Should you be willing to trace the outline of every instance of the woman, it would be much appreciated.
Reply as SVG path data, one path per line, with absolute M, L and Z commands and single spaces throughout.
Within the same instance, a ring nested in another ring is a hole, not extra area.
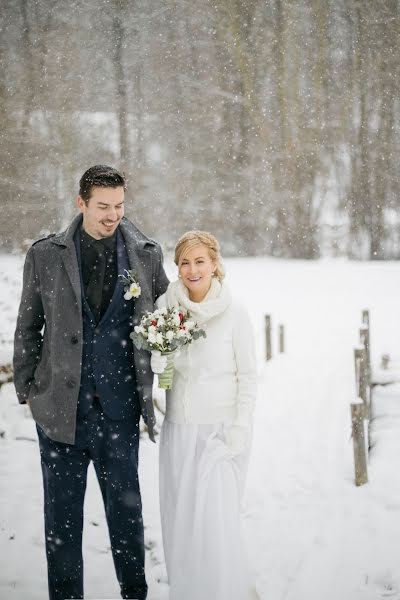
M 251 584 L 240 529 L 240 503 L 251 438 L 252 416 L 256 393 L 256 365 L 252 327 L 246 310 L 234 302 L 225 283 L 218 242 L 210 233 L 192 230 L 183 235 L 175 247 L 175 261 L 179 270 L 179 279 L 169 285 L 166 293 L 158 299 L 157 305 L 189 310 L 197 324 L 206 330 L 206 338 L 201 338 L 186 346 L 176 355 L 173 389 L 167 391 L 165 419 L 161 430 L 160 453 L 160 499 L 163 542 L 170 589 L 170 600 L 249 600 L 257 596 Z M 162 357 L 152 354 L 153 371 L 163 370 Z

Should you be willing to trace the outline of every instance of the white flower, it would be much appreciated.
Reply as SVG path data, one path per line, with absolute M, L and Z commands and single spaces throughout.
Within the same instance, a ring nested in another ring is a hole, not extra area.
M 178 312 L 175 312 L 172 318 L 173 324 L 177 326 L 179 326 L 181 322 L 180 317 Z
M 172 341 L 175 336 L 175 333 L 171 330 L 170 330 L 166 332 L 165 336 L 168 342 Z
M 156 343 L 156 335 L 153 333 L 149 331 L 148 336 L 148 342 L 151 343 Z
M 140 325 L 134 327 L 134 331 L 138 334 L 144 334 L 145 332 L 144 327 Z
M 156 336 L 156 343 L 160 345 L 163 345 L 163 335 L 161 333 L 157 333 Z
M 133 283 L 132 283 L 129 289 L 130 292 L 134 298 L 138 298 L 141 294 L 141 288 L 139 284 L 135 282 Z
M 148 333 L 151 334 L 155 334 L 157 333 L 157 329 L 154 325 L 150 325 L 148 328 Z
M 157 326 L 160 327 L 164 325 L 165 324 L 165 320 L 163 316 L 158 316 L 157 322 Z
M 186 329 L 189 330 L 193 329 L 195 326 L 195 322 L 190 320 L 189 320 L 185 322 Z
M 124 285 L 124 296 L 125 300 L 129 300 L 133 298 L 138 298 L 141 294 L 141 287 L 135 278 L 133 271 L 125 270 L 126 275 L 120 275 L 118 276 L 122 281 Z
M 188 334 L 187 333 L 184 329 L 180 329 L 177 333 L 177 337 L 180 338 L 184 337 Z

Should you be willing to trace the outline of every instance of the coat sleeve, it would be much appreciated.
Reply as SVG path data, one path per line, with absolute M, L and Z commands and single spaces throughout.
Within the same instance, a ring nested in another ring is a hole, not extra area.
M 156 309 L 163 308 L 167 308 L 166 294 L 165 293 L 160 296 L 157 299 L 155 303 L 155 307 Z
M 161 248 L 158 243 L 156 247 L 157 256 L 157 260 L 156 267 L 154 273 L 154 286 L 155 294 L 154 301 L 165 292 L 169 284 L 169 280 L 164 270 L 163 263 L 163 253 Z
M 44 315 L 39 280 L 35 268 L 34 250 L 32 246 L 27 254 L 24 267 L 22 293 L 14 339 L 14 355 L 13 360 L 14 382 L 19 402 L 23 404 L 27 402 L 36 367 L 40 359 L 43 338 L 42 333 L 44 322 Z
M 233 328 L 233 343 L 237 369 L 238 390 L 237 397 L 237 414 L 234 425 L 244 429 L 250 431 L 257 393 L 257 370 L 255 346 L 255 336 L 253 328 L 248 312 L 243 306 L 239 306 L 235 312 L 235 322 Z

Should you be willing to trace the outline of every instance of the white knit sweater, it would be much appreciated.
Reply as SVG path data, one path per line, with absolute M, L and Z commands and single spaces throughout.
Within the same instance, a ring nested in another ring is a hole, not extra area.
M 180 280 L 170 284 L 166 292 L 157 301 L 157 307 L 168 307 L 179 306 L 184 309 L 189 310 L 198 324 L 205 329 L 207 337 L 196 340 L 182 348 L 175 360 L 175 368 L 173 389 L 167 391 L 166 408 L 166 419 L 175 423 L 211 424 L 218 423 L 230 423 L 245 427 L 250 425 L 256 397 L 256 365 L 253 329 L 247 312 L 244 307 L 233 302 L 226 284 L 213 279 L 211 287 L 205 299 L 200 303 L 192 302 L 189 298 L 187 289 Z

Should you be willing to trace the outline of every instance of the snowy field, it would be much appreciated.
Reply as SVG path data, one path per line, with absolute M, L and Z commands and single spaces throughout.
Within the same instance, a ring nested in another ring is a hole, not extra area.
M 399 357 L 400 309 L 400 263 L 356 263 L 345 261 L 309 262 L 251 258 L 227 260 L 228 279 L 235 295 L 241 297 L 249 307 L 256 329 L 261 389 L 256 410 L 253 451 L 249 470 L 244 523 L 251 559 L 261 600 L 365 600 L 389 597 L 400 599 L 400 423 L 400 390 L 388 399 L 395 416 L 376 432 L 369 464 L 370 484 L 355 488 L 349 406 L 355 394 L 353 348 L 358 343 L 362 309 L 370 308 L 372 359 L 376 365 L 382 352 Z M 47 591 L 42 516 L 42 489 L 39 456 L 34 427 L 27 408 L 18 405 L 12 384 L 5 384 L 0 393 L 0 450 L 0 600 L 44 600 Z M 86 598 L 119 598 L 98 485 L 91 469 L 87 492 L 84 543 Z M 141 481 L 146 531 L 149 600 L 167 600 L 158 510 L 157 447 L 144 438 L 141 444 Z M 12 353 L 12 338 L 21 285 L 22 257 L 0 256 L 1 313 L 0 340 L 0 363 L 9 361 Z M 264 361 L 264 316 L 271 313 L 274 325 L 274 358 L 267 365 Z M 287 333 L 287 352 L 277 357 L 277 323 L 284 323 Z M 174 269 L 169 265 L 169 275 L 174 276 Z

